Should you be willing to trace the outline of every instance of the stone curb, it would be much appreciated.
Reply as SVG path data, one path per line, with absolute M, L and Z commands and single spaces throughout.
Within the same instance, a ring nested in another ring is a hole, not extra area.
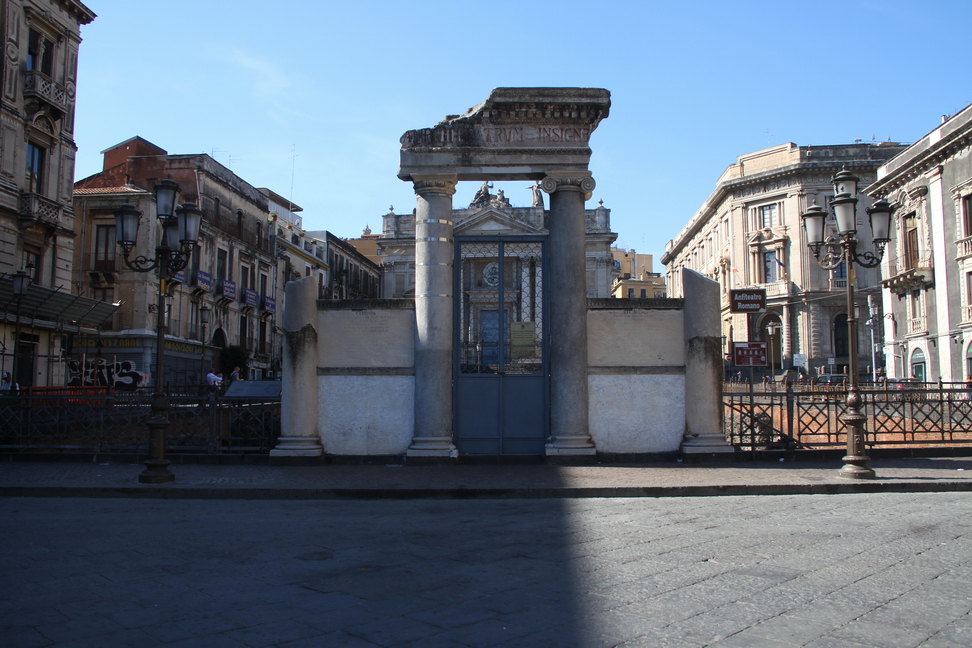
M 452 499 L 507 499 L 640 498 L 819 494 L 933 492 L 972 492 L 972 481 L 929 481 L 923 482 L 879 480 L 797 484 L 683 485 L 663 486 L 483 488 L 471 487 L 415 488 L 312 488 L 287 487 L 271 488 L 261 486 L 217 487 L 178 484 L 135 486 L 0 486 L 0 497 L 101 498 L 203 499 L 326 500 L 333 499 L 356 500 Z

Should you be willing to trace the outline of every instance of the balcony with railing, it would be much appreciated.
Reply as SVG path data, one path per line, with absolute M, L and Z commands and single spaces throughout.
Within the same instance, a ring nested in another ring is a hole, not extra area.
M 956 260 L 961 260 L 972 256 L 972 236 L 970 236 L 965 238 L 961 239 L 956 242 Z
M 830 290 L 847 290 L 847 278 L 830 278 Z
M 962 305 L 962 323 L 972 323 L 972 305 Z
M 60 203 L 35 193 L 20 193 L 20 219 L 22 224 L 32 225 L 36 224 L 56 227 L 60 225 L 62 208 Z
M 114 254 L 114 250 L 109 251 L 103 250 L 99 252 L 89 253 L 85 254 L 85 259 L 83 271 L 91 272 L 114 273 L 120 270 L 120 263 L 117 262 Z
M 890 260 L 890 273 L 889 277 L 881 281 L 882 286 L 886 287 L 897 294 L 902 295 L 921 287 L 932 284 L 934 278 L 931 252 L 921 252 L 917 254 L 903 254 Z
M 70 96 L 65 87 L 57 83 L 51 78 L 37 70 L 27 70 L 24 74 L 24 98 L 35 98 L 49 105 L 62 113 L 68 113 L 70 106 Z
M 919 316 L 915 317 L 909 318 L 908 323 L 908 334 L 915 334 L 927 332 L 927 316 Z

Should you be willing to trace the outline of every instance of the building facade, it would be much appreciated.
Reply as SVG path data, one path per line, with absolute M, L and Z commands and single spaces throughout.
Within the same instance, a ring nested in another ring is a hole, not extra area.
M 612 289 L 612 298 L 665 298 L 667 294 L 665 286 L 665 280 L 661 273 L 653 272 L 653 255 L 639 254 L 633 249 L 630 250 L 612 247 L 611 250 L 614 261 L 612 276 L 613 280 Z
M 63 352 L 70 346 L 71 335 L 97 327 L 114 309 L 75 295 L 72 268 L 76 240 L 72 193 L 76 147 L 74 139 L 75 102 L 81 26 L 91 23 L 96 15 L 82 3 L 72 0 L 3 0 L 0 4 L 0 30 L 4 34 L 5 50 L 2 65 L 3 88 L 0 97 L 0 311 L 3 317 L 0 363 L 4 371 L 16 373 L 15 382 L 23 387 L 64 385 L 68 369 Z M 12 278 L 18 271 L 26 274 L 29 284 L 20 295 L 14 294 Z M 13 372 L 15 351 L 18 358 Z
M 523 235 L 527 236 L 544 235 L 548 233 L 542 197 L 536 195 L 532 207 L 513 207 L 500 189 L 496 195 L 490 192 L 492 185 L 485 182 L 468 208 L 451 210 L 455 236 L 474 235 L 509 236 Z M 383 218 L 383 233 L 378 241 L 382 266 L 382 296 L 386 298 L 414 297 L 415 279 L 415 213 L 397 214 L 391 209 Z M 610 210 L 600 202 L 597 209 L 585 209 L 585 263 L 586 293 L 588 298 L 605 298 L 611 296 L 613 279 L 614 261 L 611 246 L 618 236 L 610 229 Z
M 668 242 L 663 258 L 671 297 L 683 297 L 675 280 L 684 268 L 695 270 L 719 282 L 722 294 L 722 331 L 726 354 L 730 352 L 732 342 L 767 341 L 771 372 L 794 367 L 811 376 L 823 372 L 841 373 L 849 362 L 846 291 L 849 274 L 843 266 L 833 270 L 820 269 L 806 243 L 800 216 L 814 203 L 829 210 L 828 201 L 833 197 L 832 176 L 844 168 L 861 177 L 860 187 L 873 181 L 877 168 L 905 148 L 893 143 L 862 143 L 828 146 L 800 146 L 790 143 L 740 156 L 720 177 L 713 192 L 675 239 Z M 879 269 L 857 269 L 855 282 L 857 305 L 865 315 L 879 303 Z M 740 314 L 730 313 L 729 290 L 740 288 L 764 288 L 768 300 L 765 312 Z M 874 372 L 868 328 L 859 326 L 860 366 Z M 865 210 L 873 201 L 862 195 L 857 214 L 863 241 L 871 240 Z M 869 319 L 874 322 L 881 315 L 875 312 Z
M 959 382 L 972 374 L 972 108 L 972 104 L 953 116 L 944 116 L 940 125 L 877 170 L 877 180 L 866 190 L 870 195 L 887 200 L 894 208 L 891 239 L 882 265 L 884 353 L 889 376 L 918 378 L 923 381 Z
M 139 382 L 145 385 L 154 365 L 158 279 L 155 272 L 140 273 L 129 270 L 115 241 L 114 210 L 124 203 L 132 203 L 142 214 L 137 244 L 131 255 L 153 256 L 161 230 L 155 218 L 154 187 L 162 178 L 177 181 L 181 193 L 176 202 L 194 202 L 204 212 L 199 240 L 188 265 L 170 285 L 166 314 L 167 339 L 166 385 L 200 385 L 210 367 L 218 367 L 220 349 L 239 345 L 247 353 L 247 379 L 272 378 L 279 369 L 279 334 L 276 325 L 279 288 L 283 286 L 282 267 L 277 255 L 277 233 L 271 221 L 267 196 L 205 154 L 173 155 L 138 136 L 103 151 L 104 171 L 77 182 L 74 189 L 75 209 L 81 222 L 73 276 L 80 292 L 105 300 L 122 302 L 109 329 L 96 336 L 84 336 L 75 343 L 75 359 L 87 368 L 93 356 L 119 370 L 141 375 Z

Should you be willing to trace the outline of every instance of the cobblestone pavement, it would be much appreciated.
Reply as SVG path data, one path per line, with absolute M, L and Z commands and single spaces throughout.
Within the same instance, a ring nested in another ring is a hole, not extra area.
M 762 646 L 922 646 L 927 648 L 972 646 L 972 493 L 948 492 L 659 498 L 419 499 L 396 501 L 80 498 L 0 497 L 0 645 L 19 648 L 39 646 L 359 647 L 392 646 L 439 647 Z
M 137 482 L 141 464 L 9 462 L 0 463 L 0 496 L 98 496 L 219 498 L 334 498 L 395 499 L 449 497 L 544 497 L 673 496 L 877 492 L 972 490 L 972 458 L 883 459 L 870 462 L 879 475 L 875 481 L 857 481 L 838 478 L 839 461 L 785 462 L 743 462 L 727 465 L 666 463 L 639 465 L 558 466 L 554 465 L 470 465 L 425 467 L 332 465 L 311 467 L 252 465 L 172 464 L 177 482 L 164 485 L 142 485 Z

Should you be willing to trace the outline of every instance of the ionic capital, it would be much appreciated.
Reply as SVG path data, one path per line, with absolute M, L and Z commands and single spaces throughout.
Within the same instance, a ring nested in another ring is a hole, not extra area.
M 585 200 L 589 200 L 596 185 L 594 179 L 590 176 L 581 176 L 557 177 L 547 176 L 541 181 L 540 186 L 544 192 L 551 194 L 559 190 L 574 191 L 579 191 L 585 193 Z
M 450 197 L 454 195 L 456 190 L 457 178 L 454 176 L 440 176 L 438 177 L 430 177 L 415 179 L 413 181 L 413 187 L 416 194 L 420 195 L 437 194 Z

